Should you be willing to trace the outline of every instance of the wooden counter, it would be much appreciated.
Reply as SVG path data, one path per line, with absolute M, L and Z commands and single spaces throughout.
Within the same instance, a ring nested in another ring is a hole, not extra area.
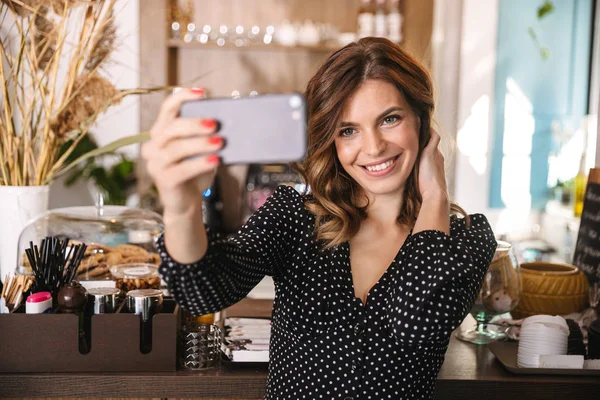
M 267 377 L 266 365 L 263 369 L 238 367 L 234 369 L 223 368 L 196 372 L 179 371 L 172 373 L 137 373 L 27 374 L 0 374 L 0 397 L 19 398 L 105 398 L 109 397 L 227 399 L 263 399 Z M 438 379 L 436 399 L 491 399 L 508 400 L 567 399 L 571 400 L 598 399 L 600 394 L 600 379 L 594 377 L 515 375 L 505 370 L 486 347 L 462 342 L 453 337 Z M 250 307 L 255 315 L 267 312 L 262 308 L 268 306 L 269 302 L 241 302 L 229 313 L 241 315 Z

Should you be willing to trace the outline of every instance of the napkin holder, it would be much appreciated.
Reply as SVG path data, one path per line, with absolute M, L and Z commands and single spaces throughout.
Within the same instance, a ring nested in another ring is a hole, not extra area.
M 154 372 L 175 371 L 177 359 L 177 337 L 180 324 L 180 308 L 172 299 L 166 298 L 161 312 L 152 316 L 152 350 L 144 355 L 140 349 L 140 316 L 125 312 L 123 303 L 113 314 L 100 314 L 91 316 L 91 329 L 90 348 L 88 354 L 81 354 L 79 350 L 79 320 L 77 315 L 49 313 L 45 314 L 26 314 L 20 310 L 9 314 L 0 314 L 0 372 L 5 373 L 38 372 Z

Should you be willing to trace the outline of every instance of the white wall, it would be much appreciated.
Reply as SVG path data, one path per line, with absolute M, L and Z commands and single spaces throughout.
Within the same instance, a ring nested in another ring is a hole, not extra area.
M 493 110 L 497 40 L 497 29 L 499 0 L 464 0 L 463 5 L 459 79 L 457 112 L 458 120 L 457 149 L 455 159 L 456 165 L 454 199 L 470 213 L 484 213 L 488 218 L 497 236 L 510 233 L 514 236 L 530 235 L 532 228 L 536 229 L 535 225 L 539 223 L 539 213 L 524 209 L 489 209 L 491 155 L 493 132 Z
M 557 257 L 570 257 L 565 252 L 565 242 L 574 243 L 577 233 L 578 219 L 573 217 L 569 210 L 560 209 L 552 205 L 545 213 L 527 210 L 489 209 L 490 176 L 493 117 L 494 86 L 497 42 L 498 0 L 463 0 L 462 29 L 462 39 L 459 60 L 460 66 L 457 109 L 458 117 L 458 126 L 454 199 L 469 212 L 482 212 L 487 216 L 497 236 L 509 233 L 509 240 L 524 237 L 538 237 L 543 238 L 559 250 Z M 600 35 L 597 31 L 595 36 L 593 74 L 591 83 L 592 111 L 597 107 L 600 114 L 598 74 L 596 73 L 600 68 Z M 600 166 L 600 151 L 596 151 L 596 167 Z M 596 10 L 596 21 L 600 21 L 600 8 Z M 598 124 L 598 138 L 600 139 L 600 123 Z M 595 147 L 600 148 L 599 139 Z M 564 230 L 568 224 L 569 230 Z
M 110 64 L 104 69 L 105 73 L 116 86 L 120 89 L 139 87 L 139 0 L 118 0 L 116 6 L 117 32 L 119 45 L 112 57 Z M 136 95 L 126 98 L 118 105 L 109 109 L 106 113 L 100 116 L 96 125 L 92 130 L 99 144 L 104 145 L 124 136 L 140 133 L 139 108 L 139 99 Z M 85 184 L 80 184 L 67 189 L 63 184 L 63 180 L 59 179 L 51 186 L 49 207 L 54 208 L 78 205 L 91 205 L 93 202 Z M 123 149 L 130 157 L 137 157 L 138 146 L 133 145 Z
M 488 156 L 491 146 L 491 115 L 494 85 L 498 7 L 498 0 L 435 0 L 434 29 L 432 37 L 432 73 L 437 96 L 436 111 L 436 118 L 443 132 L 455 139 L 456 147 L 454 152 L 445 151 L 446 158 L 453 162 L 447 170 L 450 192 L 454 201 L 458 203 L 471 213 L 478 212 L 489 214 L 488 208 L 490 161 Z
M 436 96 L 435 118 L 442 138 L 442 151 L 445 156 L 446 166 L 446 175 L 449 193 L 454 197 L 455 189 L 455 179 L 454 146 L 457 134 L 457 113 L 459 92 L 460 57 L 463 5 L 463 0 L 434 0 L 434 14 L 433 29 L 431 41 L 432 55 L 432 74 Z
M 492 128 L 492 118 L 496 48 L 498 12 L 498 0 L 464 0 L 462 19 L 462 40 L 459 61 L 460 65 L 457 112 L 458 116 L 458 127 L 456 161 L 456 179 L 454 197 L 468 212 L 483 212 L 490 217 L 489 202 L 489 187 L 491 160 Z

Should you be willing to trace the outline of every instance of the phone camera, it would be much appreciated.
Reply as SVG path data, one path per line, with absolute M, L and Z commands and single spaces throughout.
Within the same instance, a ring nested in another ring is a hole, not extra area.
M 300 107 L 302 103 L 302 100 L 299 95 L 298 97 L 296 94 L 296 96 L 292 96 L 289 100 L 289 104 L 291 108 L 296 109 L 300 108 Z

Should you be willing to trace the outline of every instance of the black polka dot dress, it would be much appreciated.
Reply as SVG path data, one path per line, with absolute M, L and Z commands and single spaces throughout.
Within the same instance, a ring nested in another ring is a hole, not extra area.
M 163 261 L 159 271 L 178 303 L 194 314 L 203 314 L 220 310 L 244 298 L 266 274 L 274 277 L 276 295 L 274 303 L 271 337 L 269 375 L 265 399 L 429 399 L 433 397 L 436 377 L 442 364 L 452 330 L 460 324 L 472 306 L 494 253 L 497 241 L 484 215 L 471 215 L 471 229 L 466 229 L 463 219 L 452 217 L 450 237 L 441 231 L 422 231 L 408 237 L 392 263 L 370 291 L 365 306 L 354 294 L 347 242 L 331 251 L 322 251 L 313 236 L 314 218 L 304 207 L 304 198 L 291 187 L 281 186 L 238 233 L 226 239 L 218 239 L 209 233 L 209 249 L 202 261 L 191 264 L 180 264 L 173 261 L 166 252 L 162 238 L 158 242 Z

